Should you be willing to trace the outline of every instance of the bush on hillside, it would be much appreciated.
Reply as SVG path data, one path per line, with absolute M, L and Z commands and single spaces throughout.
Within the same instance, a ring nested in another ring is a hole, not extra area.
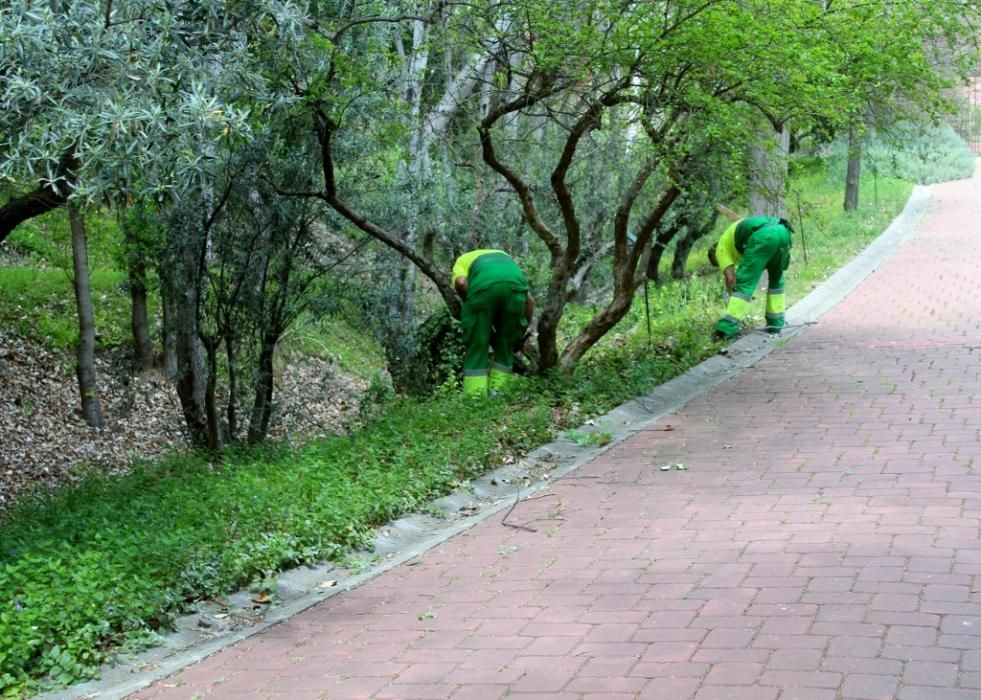
M 922 184 L 930 184 L 970 177 L 974 170 L 975 158 L 965 141 L 949 126 L 943 125 L 928 127 L 903 125 L 888 133 L 873 133 L 867 140 L 863 155 L 863 169 L 880 177 L 895 177 Z M 847 140 L 838 139 L 827 147 L 823 155 L 828 164 L 830 173 L 843 179 L 847 160 Z

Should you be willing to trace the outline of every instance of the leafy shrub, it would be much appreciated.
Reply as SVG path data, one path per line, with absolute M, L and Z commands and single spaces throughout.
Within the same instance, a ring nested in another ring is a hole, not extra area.
M 416 330 L 408 344 L 407 356 L 402 358 L 397 368 L 389 368 L 394 370 L 393 382 L 402 392 L 417 396 L 431 395 L 438 387 L 446 385 L 456 386 L 462 378 L 462 366 L 465 349 L 460 324 L 444 305 L 429 316 Z
M 975 158 L 965 141 L 950 126 L 918 127 L 900 125 L 893 134 L 873 134 L 866 145 L 863 155 L 863 168 L 881 177 L 899 178 L 922 184 L 928 184 L 971 177 L 975 166 Z M 843 177 L 847 158 L 847 144 L 840 140 L 829 146 L 823 155 L 830 164 L 830 171 Z

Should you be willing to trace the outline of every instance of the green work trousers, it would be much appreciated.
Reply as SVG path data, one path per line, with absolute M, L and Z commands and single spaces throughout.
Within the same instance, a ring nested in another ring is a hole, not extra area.
M 497 254 L 486 254 L 475 261 L 468 276 L 468 289 L 461 315 L 461 325 L 466 349 L 464 359 L 464 394 L 472 396 L 486 395 L 506 385 L 513 376 L 514 347 L 522 337 L 528 324 L 525 314 L 528 286 L 522 271 L 508 256 Z M 493 363 L 490 356 L 489 348 L 493 350 Z
M 736 270 L 736 279 L 725 313 L 716 324 L 716 331 L 730 338 L 738 333 L 740 324 L 749 311 L 750 302 L 765 269 L 768 276 L 768 286 L 766 306 L 767 331 L 778 332 L 784 327 L 786 306 L 784 273 L 789 266 L 790 250 L 792 244 L 790 232 L 781 224 L 774 224 L 755 231 L 749 239 Z

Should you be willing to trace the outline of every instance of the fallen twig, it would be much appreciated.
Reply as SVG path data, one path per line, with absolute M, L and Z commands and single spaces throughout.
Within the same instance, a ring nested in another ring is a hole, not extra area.
M 537 529 L 531 527 L 526 525 L 507 522 L 507 520 L 520 501 L 520 485 L 516 493 L 515 500 L 503 517 L 501 522 L 505 526 L 530 532 L 537 532 Z M 531 496 L 525 499 L 526 501 L 535 500 L 548 497 L 553 497 L 558 498 L 557 494 L 551 493 L 546 493 L 535 496 Z

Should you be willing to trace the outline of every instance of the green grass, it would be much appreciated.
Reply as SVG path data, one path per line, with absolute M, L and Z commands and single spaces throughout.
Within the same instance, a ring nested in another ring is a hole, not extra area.
M 500 403 L 462 403 L 456 396 L 428 402 L 400 402 L 390 407 L 385 416 L 354 437 L 323 440 L 295 452 L 266 450 L 228 456 L 220 466 L 199 457 L 176 457 L 122 479 L 91 477 L 82 485 L 39 503 L 25 502 L 10 512 L 0 530 L 0 688 L 29 688 L 30 677 L 46 674 L 59 683 L 92 675 L 108 644 L 165 623 L 192 601 L 252 583 L 282 568 L 338 556 L 347 548 L 365 543 L 370 528 L 416 508 L 501 459 L 504 452 L 525 451 L 548 439 L 549 408 L 527 398 L 517 399 L 520 409 Z
M 46 268 L 6 267 L 0 277 L 0 326 L 15 330 L 21 335 L 41 342 L 50 349 L 62 350 L 74 347 L 78 338 L 78 322 L 71 276 L 67 270 Z M 126 277 L 124 273 L 109 269 L 97 269 L 90 272 L 90 283 L 93 300 L 97 333 L 100 347 L 112 347 L 129 342 L 130 302 L 125 292 Z
M 71 235 L 67 210 L 61 207 L 43 215 L 29 220 L 16 227 L 3 244 L 31 261 L 68 270 L 72 268 Z M 83 212 L 86 228 L 90 270 L 115 269 L 123 258 L 120 230 L 117 222 L 108 211 L 98 208 L 91 208 Z
M 384 352 L 378 343 L 353 327 L 349 322 L 337 315 L 326 315 L 316 319 L 308 317 L 300 319 L 287 333 L 282 342 L 282 348 L 335 362 L 342 371 L 369 381 L 378 374 L 380 368 L 385 367 Z
M 505 401 L 469 402 L 453 392 L 425 400 L 392 400 L 365 428 L 348 436 L 324 439 L 300 448 L 279 448 L 227 453 L 220 464 L 199 456 L 175 456 L 156 465 L 144 465 L 127 478 L 87 477 L 79 486 L 21 502 L 0 521 L 0 696 L 17 696 L 39 689 L 41 677 L 56 686 L 91 676 L 113 651 L 128 643 L 139 644 L 199 599 L 262 581 L 283 568 L 324 559 L 343 559 L 351 548 L 366 544 L 372 527 L 416 509 L 474 476 L 654 387 L 716 352 L 719 346 L 708 339 L 712 324 L 722 309 L 721 283 L 717 272 L 650 289 L 652 337 L 647 336 L 642 294 L 626 318 L 571 375 L 525 379 Z M 800 181 L 809 254 L 806 264 L 799 245 L 790 271 L 789 296 L 799 298 L 881 231 L 902 206 L 911 186 L 879 179 L 879 206 L 848 217 L 841 212 L 840 185 L 815 172 Z M 344 327 L 329 320 L 306 340 L 301 330 L 292 339 L 319 347 L 346 335 Z M 570 334 L 588 317 L 589 309 L 571 308 L 563 329 Z M 358 346 L 350 344 L 342 352 L 328 345 L 342 363 L 355 367 Z M 27 287 L 55 284 L 42 277 L 9 284 L 23 296 Z M 693 269 L 704 262 L 703 249 L 692 254 Z M 35 299 L 51 298 L 31 289 Z M 30 309 L 26 295 L 20 313 Z
M 78 338 L 78 322 L 74 295 L 70 232 L 66 210 L 62 208 L 17 226 L 3 245 L 21 257 L 17 265 L 3 267 L 0 277 L 0 327 L 15 330 L 21 335 L 41 343 L 50 350 L 64 350 L 74 347 Z M 91 290 L 99 347 L 113 347 L 130 342 L 130 302 L 126 288 L 126 274 L 120 271 L 120 235 L 116 222 L 102 210 L 94 209 L 86 213 Z

